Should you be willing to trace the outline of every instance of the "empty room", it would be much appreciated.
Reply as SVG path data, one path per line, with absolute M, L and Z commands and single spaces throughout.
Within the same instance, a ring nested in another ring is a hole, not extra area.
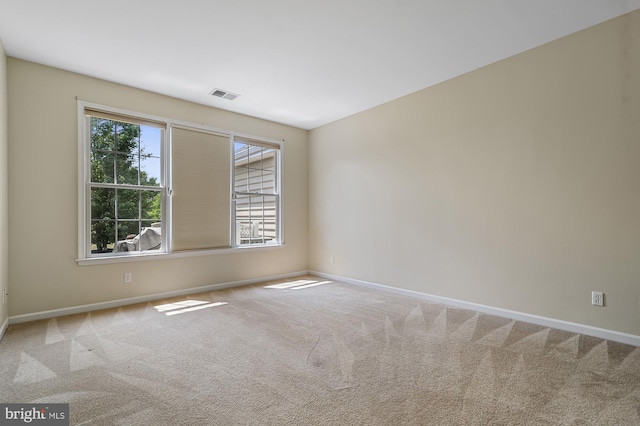
M 354 1 L 121 1 L 0 1 L 0 424 L 236 425 L 640 425 L 640 0 Z

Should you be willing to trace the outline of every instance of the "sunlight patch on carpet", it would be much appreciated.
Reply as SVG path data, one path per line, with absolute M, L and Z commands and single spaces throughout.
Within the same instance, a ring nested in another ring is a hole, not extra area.
M 275 289 L 292 289 L 296 290 L 314 287 L 317 286 L 332 283 L 332 281 L 303 280 L 294 281 L 264 286 L 264 288 Z
M 170 316 L 199 310 L 212 307 L 227 305 L 227 302 L 221 302 L 209 303 L 208 301 L 194 300 L 189 299 L 182 301 L 159 305 L 156 305 L 155 308 L 158 312 L 165 313 L 165 315 Z

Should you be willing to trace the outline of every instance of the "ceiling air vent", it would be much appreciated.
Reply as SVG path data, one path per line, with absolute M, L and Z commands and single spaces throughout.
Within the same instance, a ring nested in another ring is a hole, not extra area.
M 225 99 L 232 100 L 236 98 L 240 95 L 224 90 L 216 88 L 211 93 L 210 91 L 210 95 L 211 95 Z

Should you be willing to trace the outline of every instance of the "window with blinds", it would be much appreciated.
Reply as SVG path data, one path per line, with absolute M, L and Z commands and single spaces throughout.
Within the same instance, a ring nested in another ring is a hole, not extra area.
M 230 160 L 230 136 L 200 130 L 175 127 L 171 128 L 172 161 L 172 232 L 173 250 L 177 251 L 231 247 L 231 236 L 230 177 L 231 173 Z
M 282 244 L 281 207 L 281 163 L 282 143 L 241 136 L 228 132 L 182 122 L 134 113 L 79 101 L 79 153 L 80 157 L 79 260 L 120 257 L 179 252 L 191 252 Z

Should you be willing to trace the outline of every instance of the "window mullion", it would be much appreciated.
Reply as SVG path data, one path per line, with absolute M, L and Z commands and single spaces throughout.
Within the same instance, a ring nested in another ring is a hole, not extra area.
M 165 188 L 162 186 L 148 186 L 128 184 L 116 184 L 104 183 L 90 182 L 90 186 L 98 188 L 112 188 L 127 189 L 136 190 L 136 189 L 149 191 L 162 192 Z
M 118 139 L 117 130 L 117 125 L 114 121 L 113 128 L 114 135 L 113 146 L 113 173 L 114 179 L 113 181 L 116 185 L 118 182 L 118 177 L 117 162 L 118 150 L 117 143 Z
M 115 233 L 114 244 L 117 244 L 118 240 L 118 231 L 119 201 L 119 189 L 115 187 L 115 198 L 114 202 L 115 210 L 114 217 L 115 215 L 115 222 L 114 231 Z
M 139 190 L 138 193 L 138 234 L 142 234 L 142 218 L 143 220 L 142 213 L 142 190 Z
M 265 198 L 266 197 L 262 196 L 262 221 L 261 240 L 263 244 L 265 241 L 265 229 L 266 227 L 265 222 L 266 218 L 265 213 Z
M 138 185 L 142 185 L 141 176 L 141 144 L 142 130 L 139 126 L 138 128 L 137 149 L 137 181 Z
M 249 196 L 249 208 L 248 210 L 249 216 L 248 220 L 249 224 L 249 244 L 253 243 L 252 242 L 253 232 L 253 196 Z

